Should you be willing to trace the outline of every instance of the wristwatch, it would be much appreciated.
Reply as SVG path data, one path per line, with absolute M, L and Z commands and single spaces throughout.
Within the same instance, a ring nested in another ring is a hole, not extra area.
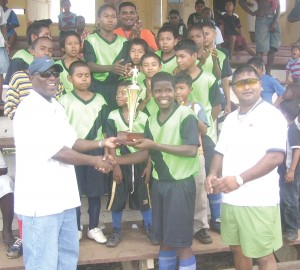
M 237 184 L 240 186 L 244 184 L 244 181 L 240 175 L 236 175 L 238 176 L 235 176 Z

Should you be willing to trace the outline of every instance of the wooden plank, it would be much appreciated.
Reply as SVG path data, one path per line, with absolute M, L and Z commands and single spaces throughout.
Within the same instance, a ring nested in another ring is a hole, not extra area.
M 0 149 L 9 148 L 13 148 L 15 147 L 14 142 L 14 138 L 10 137 L 6 137 L 8 138 L 0 138 Z
M 278 269 L 279 270 L 299 270 L 300 268 L 300 261 L 291 261 L 289 262 L 277 263 Z M 254 266 L 253 269 L 254 270 L 259 270 L 258 266 Z M 226 270 L 235 270 L 235 268 L 231 268 L 229 269 L 223 269 Z

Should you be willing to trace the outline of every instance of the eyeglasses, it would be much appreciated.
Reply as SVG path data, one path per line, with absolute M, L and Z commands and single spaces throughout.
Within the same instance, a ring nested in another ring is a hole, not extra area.
M 60 72 L 53 71 L 49 71 L 48 69 L 48 71 L 37 73 L 35 73 L 40 75 L 40 77 L 45 78 L 50 78 L 51 76 L 51 75 L 55 77 L 56 78 L 58 78 L 60 76 Z
M 247 78 L 249 79 L 240 80 L 232 84 L 234 86 L 238 89 L 244 89 L 246 85 L 249 85 L 247 86 L 252 87 L 256 85 L 259 81 L 259 79 L 255 78 Z

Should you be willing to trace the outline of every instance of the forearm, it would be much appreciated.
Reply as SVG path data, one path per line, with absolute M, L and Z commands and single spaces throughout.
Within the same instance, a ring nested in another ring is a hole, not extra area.
M 76 151 L 67 147 L 63 147 L 61 150 L 52 157 L 53 159 L 61 162 L 66 164 L 75 165 L 84 165 L 95 166 L 97 165 L 96 161 L 96 157 L 80 153 L 79 153 Z
M 207 125 L 202 122 L 203 121 L 198 121 L 198 129 L 199 133 L 203 136 L 206 135 L 207 131 Z
M 244 172 L 240 174 L 240 175 L 244 181 L 244 183 L 251 181 L 252 181 L 263 176 L 267 174 L 273 170 L 284 161 L 284 153 L 282 152 L 268 152 L 270 153 L 266 153 L 264 157 L 252 167 Z
M 219 105 L 217 105 L 212 108 L 212 112 L 211 112 L 213 120 L 214 122 L 221 111 L 222 110 L 221 105 L 220 103 Z
M 140 151 L 126 155 L 122 156 L 117 156 L 116 159 L 116 163 L 119 165 L 125 165 L 136 164 L 141 163 L 146 161 L 149 156 L 149 154 L 148 150 L 142 150 L 144 151 Z
M 213 61 L 213 74 L 216 78 L 216 79 L 218 82 L 221 78 L 221 70 L 217 59 Z
M 95 63 L 91 62 L 88 62 L 88 65 L 92 73 L 93 72 L 103 73 L 106 72 L 110 72 L 112 71 L 112 67 L 114 66 L 110 65 L 99 65 Z
M 153 148 L 151 149 L 161 151 L 170 154 L 178 156 L 194 157 L 197 155 L 198 151 L 198 145 L 172 145 L 155 143 L 154 141 Z
M 229 81 L 228 77 L 224 77 L 223 79 L 222 77 L 222 86 L 224 93 L 225 98 L 226 100 L 226 104 L 230 104 L 231 101 L 230 96 L 230 92 Z
M 223 155 L 219 153 L 215 153 L 211 162 L 211 164 L 209 170 L 209 175 L 215 176 L 217 177 L 221 177 L 222 173 L 222 167 L 223 159 Z
M 297 166 L 299 162 L 300 156 L 300 149 L 293 149 L 292 160 L 291 167 L 290 165 L 290 170 L 295 171 Z
M 279 106 L 283 99 L 282 96 L 278 96 L 276 100 L 273 105 L 277 108 L 279 108 Z
M 99 146 L 99 141 L 89 140 L 77 139 L 74 144 L 72 148 L 73 150 L 78 152 L 83 153 L 93 150 L 97 149 L 101 146 Z

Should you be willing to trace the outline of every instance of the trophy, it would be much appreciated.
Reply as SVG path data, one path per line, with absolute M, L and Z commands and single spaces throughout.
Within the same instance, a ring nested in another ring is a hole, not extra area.
M 117 137 L 120 142 L 126 144 L 126 142 L 133 142 L 134 139 L 140 139 L 144 137 L 142 133 L 139 133 L 133 132 L 133 123 L 136 115 L 136 111 L 138 103 L 139 96 L 141 91 L 141 87 L 138 85 L 137 81 L 138 73 L 139 73 L 138 69 L 135 65 L 131 72 L 132 74 L 132 84 L 128 86 L 125 90 L 127 95 L 128 117 L 129 129 L 128 131 L 122 131 L 118 132 Z

